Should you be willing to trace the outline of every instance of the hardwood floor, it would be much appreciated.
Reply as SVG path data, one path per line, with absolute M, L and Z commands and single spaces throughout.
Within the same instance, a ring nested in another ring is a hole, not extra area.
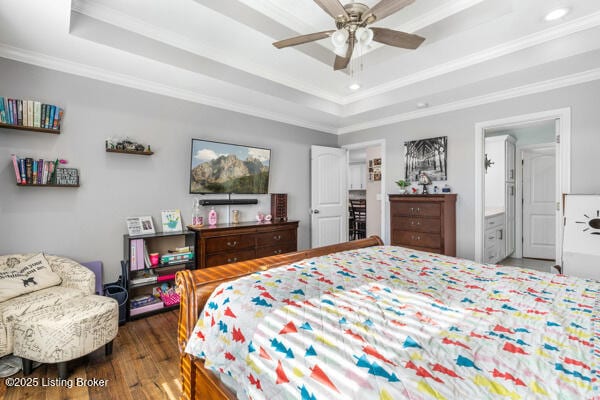
M 176 338 L 177 331 L 178 309 L 130 322 L 120 327 L 118 335 L 114 343 L 112 356 L 105 356 L 103 347 L 89 355 L 69 363 L 69 381 L 74 387 L 68 388 L 65 383 L 61 386 L 47 386 L 52 382 L 57 382 L 57 369 L 55 365 L 42 364 L 27 378 L 37 378 L 37 384 L 29 387 L 6 387 L 5 378 L 0 378 L 0 399 L 12 400 L 21 399 L 33 400 L 80 399 L 100 400 L 125 399 L 129 400 L 148 399 L 178 400 L 181 393 L 179 378 L 179 354 Z M 107 380 L 104 387 L 84 384 L 80 386 L 76 385 L 78 379 L 83 380 Z M 22 371 L 10 378 L 23 378 Z

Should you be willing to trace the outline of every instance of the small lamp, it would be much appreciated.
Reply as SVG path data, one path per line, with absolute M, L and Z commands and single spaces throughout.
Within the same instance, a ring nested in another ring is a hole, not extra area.
M 427 189 L 427 185 L 430 185 L 432 182 L 430 178 L 425 173 L 421 172 L 419 175 L 419 179 L 418 181 L 420 185 L 423 185 L 422 194 L 429 194 Z

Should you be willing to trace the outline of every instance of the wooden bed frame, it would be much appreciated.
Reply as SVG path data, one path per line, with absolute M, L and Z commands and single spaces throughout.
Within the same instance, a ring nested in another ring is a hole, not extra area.
M 180 354 L 180 377 L 182 388 L 182 400 L 211 400 L 236 399 L 236 395 L 232 392 L 222 383 L 217 375 L 205 368 L 203 361 L 184 352 L 187 342 L 196 324 L 199 314 L 215 288 L 222 283 L 233 280 L 260 271 L 314 257 L 342 251 L 381 245 L 384 244 L 378 236 L 372 236 L 365 239 L 291 253 L 257 259 L 204 269 L 179 271 L 176 275 L 176 283 L 179 289 L 181 298 L 178 328 L 178 342 Z

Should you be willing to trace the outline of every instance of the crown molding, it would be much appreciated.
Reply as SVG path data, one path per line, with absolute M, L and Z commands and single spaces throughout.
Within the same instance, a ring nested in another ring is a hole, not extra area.
M 344 105 L 362 100 L 429 79 L 462 69 L 510 54 L 569 35 L 585 30 L 600 26 L 600 12 L 596 12 L 589 15 L 531 34 L 527 36 L 504 43 L 443 64 L 414 73 L 384 84 L 344 97 Z
M 0 57 L 83 77 L 157 94 L 244 114 L 319 131 L 325 133 L 336 133 L 335 127 L 324 125 L 278 113 L 236 102 L 212 96 L 203 95 L 195 92 L 125 74 L 119 73 L 96 67 L 59 58 L 40 53 L 14 47 L 0 43 Z
M 346 126 L 337 130 L 338 135 L 359 131 L 421 118 L 464 109 L 519 97 L 529 95 L 535 94 L 580 84 L 600 79 L 600 68 L 590 70 L 561 77 L 512 88 L 441 105 L 426 109 L 413 111 L 389 117 Z
M 98 3 L 82 0 L 74 0 L 71 7 L 72 11 L 135 33 L 143 36 L 215 61 L 228 66 L 238 69 L 256 76 L 334 103 L 340 106 L 344 101 L 343 97 L 323 90 L 317 86 L 311 85 L 287 75 L 252 62 L 247 58 L 240 58 L 227 54 L 218 48 L 203 45 L 201 41 L 193 40 L 185 36 L 138 19 L 122 12 Z M 201 3 L 197 5 L 202 8 Z

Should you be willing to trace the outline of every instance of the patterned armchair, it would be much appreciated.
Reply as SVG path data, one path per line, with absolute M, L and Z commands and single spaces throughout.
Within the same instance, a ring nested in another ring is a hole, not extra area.
M 50 287 L 9 299 L 0 303 L 0 357 L 12 353 L 14 344 L 13 331 L 13 322 L 15 318 L 27 313 L 34 312 L 44 308 L 54 306 L 94 294 L 95 286 L 95 275 L 91 270 L 70 259 L 58 256 L 44 255 L 53 271 L 61 277 L 60 285 Z M 13 254 L 0 256 L 0 266 L 10 266 L 15 265 L 34 256 L 36 254 Z

